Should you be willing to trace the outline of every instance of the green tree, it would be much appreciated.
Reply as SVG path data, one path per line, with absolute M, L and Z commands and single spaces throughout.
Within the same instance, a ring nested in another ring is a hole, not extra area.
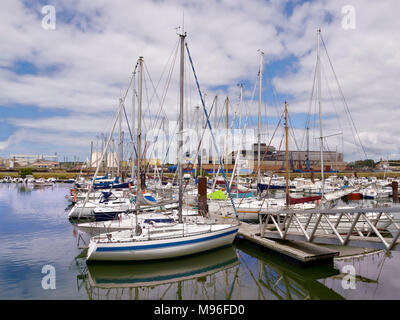
M 371 159 L 367 159 L 365 160 L 361 160 L 355 161 L 355 168 L 366 168 L 364 167 L 370 168 L 374 168 L 375 164 L 375 161 Z
M 32 168 L 23 168 L 19 170 L 19 175 L 23 178 L 24 178 L 28 175 L 32 175 Z

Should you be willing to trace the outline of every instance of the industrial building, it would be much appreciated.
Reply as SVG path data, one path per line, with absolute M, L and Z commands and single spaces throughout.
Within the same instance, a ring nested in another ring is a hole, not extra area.
M 320 171 L 320 163 L 321 155 L 320 151 L 289 151 L 289 171 Z M 277 151 L 275 147 L 271 146 L 268 147 L 265 143 L 260 143 L 260 158 L 261 164 L 260 168 L 261 172 L 285 170 L 285 160 L 286 154 L 285 150 L 281 151 Z M 345 170 L 347 167 L 347 163 L 343 161 L 343 154 L 336 151 L 323 151 L 324 171 L 341 170 Z M 257 170 L 258 166 L 258 145 L 254 143 L 252 150 L 242 150 L 241 152 L 240 159 L 245 160 L 248 165 L 248 169 Z M 224 162 L 228 171 L 232 171 L 238 151 L 233 151 L 228 160 Z M 202 167 L 205 171 L 210 171 L 214 170 L 215 166 L 213 162 L 218 164 L 218 162 L 210 158 L 208 163 L 203 162 Z

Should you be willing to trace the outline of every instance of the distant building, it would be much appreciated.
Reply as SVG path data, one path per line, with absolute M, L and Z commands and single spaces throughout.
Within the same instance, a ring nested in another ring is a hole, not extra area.
M 320 151 L 288 151 L 289 165 L 289 170 L 305 170 L 309 164 L 310 169 L 317 171 L 320 170 Z M 281 151 L 277 151 L 275 147 L 266 145 L 265 143 L 260 143 L 260 150 L 261 172 L 284 169 L 286 154 L 285 150 Z M 343 154 L 335 151 L 323 151 L 324 169 L 325 171 L 329 171 L 333 169 L 340 170 L 345 170 L 348 164 L 343 161 Z M 241 154 L 239 158 L 246 161 L 248 163 L 248 167 L 254 169 L 258 168 L 258 144 L 254 143 L 252 149 L 253 150 L 241 150 Z M 228 160 L 224 162 L 229 170 L 233 169 L 235 161 L 238 151 L 234 151 L 230 153 Z M 209 158 L 209 162 L 203 167 L 207 170 L 211 170 L 213 158 Z
M 57 161 L 53 161 L 39 160 L 29 165 L 30 167 L 40 169 L 55 169 L 60 167 L 60 163 Z
M 15 154 L 11 154 L 9 160 L 9 168 L 22 167 L 27 167 L 36 162 L 41 161 L 51 161 L 58 162 L 58 157 L 56 152 L 54 155 L 27 155 Z
M 118 153 L 116 152 L 107 152 L 101 164 L 100 162 L 102 154 L 101 152 L 93 152 L 91 161 L 89 160 L 87 164 L 88 166 L 93 168 L 97 168 L 98 164 L 101 167 L 113 168 L 117 168 L 118 166 Z
M 9 167 L 9 163 L 10 163 L 9 159 L 0 157 L 0 167 L 8 168 Z
M 375 166 L 374 170 L 377 171 L 384 171 L 388 172 L 395 171 L 400 171 L 400 160 L 390 160 L 386 161 L 380 160 Z

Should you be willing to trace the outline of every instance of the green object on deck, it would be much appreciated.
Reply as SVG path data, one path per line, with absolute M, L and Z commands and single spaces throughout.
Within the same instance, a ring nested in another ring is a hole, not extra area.
M 211 198 L 213 200 L 226 200 L 226 196 L 224 192 L 220 190 L 218 190 L 212 193 L 213 194 L 208 194 L 207 197 L 209 199 Z

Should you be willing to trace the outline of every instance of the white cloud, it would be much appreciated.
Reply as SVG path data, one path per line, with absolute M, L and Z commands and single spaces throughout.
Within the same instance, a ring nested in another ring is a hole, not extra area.
M 273 82 L 278 93 L 294 97 L 288 102 L 292 115 L 306 112 L 314 73 L 316 48 L 316 29 L 320 26 L 331 58 L 360 136 L 370 156 L 377 158 L 385 152 L 400 158 L 396 115 L 399 105 L 397 97 L 400 66 L 400 44 L 396 41 L 400 23 L 396 16 L 399 5 L 395 0 L 376 3 L 353 0 L 352 4 L 356 10 L 356 30 L 344 30 L 341 26 L 343 1 L 298 2 L 289 18 L 285 16 L 283 1 L 170 1 L 68 1 L 55 4 L 57 16 L 57 30 L 51 31 L 41 29 L 40 3 L 24 7 L 22 1 L 5 1 L 1 13 L 0 40 L 3 44 L 0 65 L 0 105 L 35 105 L 44 110 L 63 109 L 70 115 L 64 117 L 46 117 L 29 121 L 3 116 L 19 130 L 34 129 L 42 134 L 35 137 L 46 139 L 54 134 L 63 141 L 74 142 L 72 134 L 105 132 L 108 112 L 115 110 L 139 56 L 143 55 L 153 83 L 157 83 L 178 40 L 174 29 L 181 24 L 183 15 L 190 49 L 202 90 L 207 91 L 207 102 L 218 92 L 221 107 L 225 95 L 229 95 L 232 104 L 236 104 L 238 93 L 237 83 L 247 81 L 252 84 L 256 80 L 259 60 L 258 49 L 264 50 L 267 64 L 290 57 L 295 57 L 294 71 L 275 78 Z M 177 63 L 163 110 L 172 122 L 177 118 L 178 67 Z M 35 65 L 40 73 L 19 75 L 11 71 L 17 61 L 27 61 Z M 191 87 L 186 88 L 191 98 L 187 97 L 189 114 L 200 101 L 191 75 Z M 349 130 L 345 137 L 347 154 L 358 158 L 357 150 L 351 143 L 353 134 Z M 324 115 L 336 115 L 325 87 L 323 106 Z M 157 99 L 153 98 L 150 108 L 146 102 L 151 98 L 144 95 L 145 112 L 156 113 L 159 107 Z M 327 119 L 323 122 L 326 134 L 337 132 L 338 123 Z M 10 148 L 18 141 L 10 138 L 0 144 L 3 149 Z M 166 86 L 165 75 L 158 89 L 158 95 L 162 97 L 162 89 Z M 345 113 L 339 101 L 334 100 L 338 113 Z M 335 99 L 339 97 L 333 83 L 329 85 Z M 147 78 L 146 89 L 150 96 L 153 89 Z M 340 122 L 350 130 L 344 116 Z M 257 109 L 252 107 L 245 110 L 256 114 Z M 324 70 L 328 71 L 329 65 L 325 57 Z M 146 128 L 151 128 L 152 121 L 146 120 Z M 247 88 L 247 97 L 252 88 Z M 48 68 L 57 70 L 49 73 Z

